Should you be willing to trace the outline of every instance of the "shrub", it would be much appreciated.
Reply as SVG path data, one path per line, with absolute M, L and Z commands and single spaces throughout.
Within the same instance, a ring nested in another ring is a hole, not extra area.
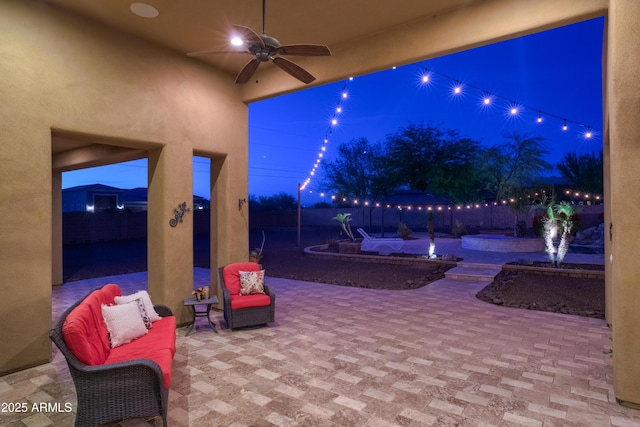
M 460 237 L 464 235 L 468 234 L 466 227 L 459 221 L 457 219 L 455 224 L 452 228 L 452 235 L 455 237 Z
M 400 222 L 397 231 L 398 235 L 404 239 L 407 239 L 412 232 L 412 231 L 404 222 Z

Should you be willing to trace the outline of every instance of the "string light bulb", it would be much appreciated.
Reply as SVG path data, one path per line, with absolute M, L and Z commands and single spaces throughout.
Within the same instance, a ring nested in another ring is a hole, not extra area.
M 562 128 L 563 131 L 567 131 L 568 130 L 568 126 L 566 120 L 565 118 Z

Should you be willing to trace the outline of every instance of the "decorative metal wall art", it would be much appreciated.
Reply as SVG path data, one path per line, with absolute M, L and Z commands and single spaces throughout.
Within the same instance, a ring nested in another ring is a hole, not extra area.
M 169 223 L 171 227 L 176 227 L 178 224 L 183 222 L 183 218 L 184 214 L 190 212 L 190 210 L 187 206 L 186 201 L 178 205 L 178 208 L 174 209 L 173 214 L 174 212 L 174 218 L 170 219 Z
M 245 198 L 241 199 L 238 199 L 238 209 L 239 211 L 242 210 L 242 206 L 246 203 L 247 203 L 247 199 Z

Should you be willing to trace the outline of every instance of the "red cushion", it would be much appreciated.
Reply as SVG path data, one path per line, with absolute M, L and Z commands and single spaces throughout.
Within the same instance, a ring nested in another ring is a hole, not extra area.
M 173 357 L 173 353 L 169 349 L 163 348 L 153 349 L 155 348 L 142 348 L 134 349 L 130 348 L 131 343 L 112 349 L 114 350 L 122 348 L 127 350 L 120 352 L 112 351 L 106 359 L 105 364 L 110 364 L 120 362 L 129 361 L 135 359 L 147 359 L 152 360 L 158 364 L 163 374 L 164 386 L 166 388 L 170 387 Z
M 110 351 L 108 332 L 102 314 L 101 304 L 113 304 L 115 296 L 121 295 L 120 287 L 114 284 L 108 284 L 90 294 L 73 310 L 69 313 L 63 325 L 62 332 L 66 344 L 74 355 L 83 363 L 89 365 L 98 365 L 104 363 Z
M 269 306 L 271 303 L 271 299 L 269 295 L 263 294 L 252 294 L 248 295 L 231 295 L 231 306 L 233 310 L 252 307 Z
M 165 349 L 170 350 L 173 356 L 176 350 L 176 318 L 173 316 L 167 316 L 153 323 L 153 327 L 147 331 L 148 333 L 124 345 L 111 349 L 108 360 L 112 357 L 120 358 L 122 354 L 125 358 L 120 360 L 126 360 L 126 355 L 131 353 L 140 354 L 155 349 Z
M 149 329 L 147 334 L 127 344 L 112 349 L 105 362 L 107 364 L 131 360 L 140 358 L 153 360 L 159 365 L 162 371 L 164 380 L 164 387 L 168 389 L 171 379 L 172 363 L 176 350 L 176 317 L 170 316 L 152 323 L 153 327 Z
M 227 287 L 231 295 L 239 295 L 240 293 L 241 286 L 239 274 L 239 271 L 260 271 L 260 264 L 252 262 L 241 262 L 237 263 L 234 263 L 227 266 L 223 269 L 223 278 L 225 286 Z

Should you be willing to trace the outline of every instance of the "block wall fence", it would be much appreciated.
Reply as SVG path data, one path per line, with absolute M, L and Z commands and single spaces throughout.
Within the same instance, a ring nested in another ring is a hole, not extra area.
M 99 212 L 93 213 L 77 212 L 63 213 L 63 243 L 68 244 L 119 240 L 142 239 L 147 237 L 147 213 L 143 212 Z M 351 213 L 351 227 L 364 227 L 368 232 L 380 233 L 383 229 L 387 233 L 394 233 L 399 223 L 403 222 L 416 233 L 426 231 L 426 220 L 427 210 L 415 208 L 411 209 L 355 207 L 353 208 L 304 208 L 301 212 L 301 227 L 308 228 L 337 227 L 338 223 L 331 219 L 339 213 Z M 453 225 L 459 222 L 471 233 L 495 230 L 513 230 L 516 212 L 505 206 L 482 206 L 469 208 L 433 209 L 436 232 L 450 233 Z M 273 228 L 297 228 L 297 211 L 273 212 L 250 212 L 250 230 L 257 230 Z M 604 205 L 583 205 L 577 215 L 577 229 L 585 229 L 603 223 Z M 185 215 L 192 216 L 194 224 L 194 235 L 208 235 L 210 230 L 210 214 L 208 210 L 191 212 Z M 544 210 L 538 209 L 520 215 L 519 219 L 525 221 L 528 230 L 533 230 L 534 216 L 544 214 Z M 169 227 L 169 216 L 167 216 L 167 227 Z

